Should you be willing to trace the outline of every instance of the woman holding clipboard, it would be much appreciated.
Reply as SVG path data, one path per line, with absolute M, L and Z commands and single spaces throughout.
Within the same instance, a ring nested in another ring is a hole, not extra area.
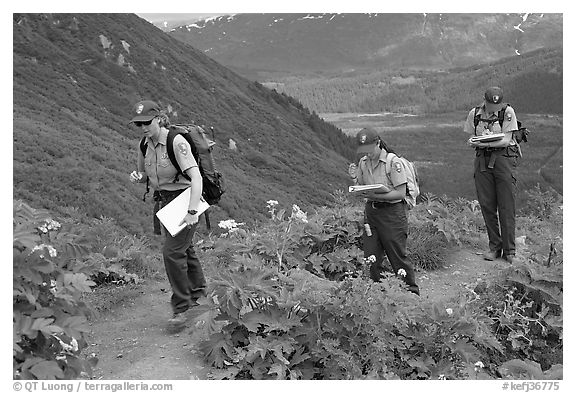
M 134 107 L 131 123 L 140 129 L 146 141 L 145 155 L 138 147 L 138 170 L 130 173 L 130 182 L 144 183 L 148 179 L 152 187 L 159 195 L 161 208 L 167 205 L 185 191 L 190 189 L 187 213 L 180 223 L 184 228 L 173 236 L 163 227 L 164 241 L 162 252 L 166 271 L 172 290 L 171 303 L 173 316 L 168 321 L 170 330 L 178 331 L 184 328 L 186 323 L 185 311 L 197 304 L 197 299 L 205 295 L 206 282 L 200 262 L 195 253 L 192 242 L 198 220 L 198 213 L 202 191 L 202 178 L 190 146 L 183 136 L 177 135 L 173 139 L 174 154 L 179 165 L 191 180 L 177 175 L 178 171 L 168 158 L 167 143 L 169 120 L 167 115 L 163 113 L 155 102 L 147 100 L 138 102 Z
M 485 91 L 483 104 L 469 111 L 464 127 L 464 132 L 472 136 L 468 141 L 469 146 L 475 148 L 476 154 L 474 165 L 474 178 L 478 199 L 488 233 L 489 245 L 489 250 L 483 254 L 485 260 L 494 260 L 500 257 L 511 263 L 515 263 L 515 209 L 517 174 L 517 167 L 519 156 L 519 148 L 513 137 L 513 133 L 518 130 L 516 117 L 513 107 L 503 103 L 503 93 L 501 87 L 490 87 Z M 498 115 L 503 110 L 503 116 Z

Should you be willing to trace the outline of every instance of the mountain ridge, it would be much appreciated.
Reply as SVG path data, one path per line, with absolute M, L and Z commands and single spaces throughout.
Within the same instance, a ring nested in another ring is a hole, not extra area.
M 328 72 L 384 67 L 392 69 L 443 69 L 493 61 L 501 58 L 534 50 L 562 44 L 562 14 L 333 14 L 239 14 L 215 17 L 173 29 L 168 34 L 197 48 L 216 60 L 247 76 L 257 75 L 259 81 L 276 75 L 301 74 L 321 74 Z

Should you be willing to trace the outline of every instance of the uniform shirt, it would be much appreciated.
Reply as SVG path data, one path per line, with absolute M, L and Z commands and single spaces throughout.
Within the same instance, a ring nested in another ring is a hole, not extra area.
M 514 109 L 510 106 L 507 106 L 504 115 L 503 123 L 501 128 L 498 119 L 498 113 L 487 113 L 483 104 L 478 112 L 480 119 L 490 120 L 494 120 L 492 123 L 480 121 L 475 130 L 474 123 L 475 107 L 470 111 L 464 126 L 464 132 L 468 134 L 481 136 L 484 135 L 489 135 L 499 133 L 505 133 L 510 139 L 510 146 L 515 144 L 514 138 L 511 138 L 511 132 L 517 130 L 517 121 Z
M 382 149 L 378 160 L 378 164 L 373 169 L 370 161 L 366 156 L 362 157 L 359 162 L 357 176 L 358 185 L 383 184 L 390 189 L 396 188 L 398 186 L 407 183 L 407 177 L 403 166 L 398 160 L 392 160 L 392 168 L 389 177 L 387 173 L 386 162 L 387 153 Z M 388 200 L 385 202 L 392 203 L 401 202 L 402 198 L 397 200 Z
M 178 176 L 178 181 L 174 182 L 178 170 L 172 164 L 168 156 L 166 143 L 167 143 L 168 130 L 164 128 L 160 128 L 160 132 L 158 142 L 155 146 L 150 138 L 147 138 L 147 149 L 145 157 L 138 148 L 138 170 L 146 173 L 150 181 L 151 186 L 156 190 L 163 190 L 172 191 L 186 188 L 191 185 L 191 181 L 182 176 Z M 190 168 L 198 166 L 188 143 L 182 135 L 176 135 L 173 141 L 174 153 L 176 160 L 183 172 Z

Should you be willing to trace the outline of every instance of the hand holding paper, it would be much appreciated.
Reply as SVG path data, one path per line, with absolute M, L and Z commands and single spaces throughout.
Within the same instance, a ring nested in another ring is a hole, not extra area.
M 158 211 L 156 215 L 164 226 L 173 237 L 177 235 L 187 225 L 183 223 L 184 218 L 187 214 L 190 198 L 190 187 L 184 191 L 168 204 Z M 198 212 L 196 218 L 211 206 L 201 197 L 200 204 L 197 209 Z
M 503 139 L 505 135 L 504 133 L 495 133 L 497 134 L 493 134 L 478 136 L 474 136 L 469 139 L 470 144 L 471 143 L 478 142 L 488 143 L 489 142 L 498 141 Z

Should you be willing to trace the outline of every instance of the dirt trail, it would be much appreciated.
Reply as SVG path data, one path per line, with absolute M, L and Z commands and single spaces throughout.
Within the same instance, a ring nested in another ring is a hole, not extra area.
M 170 333 L 166 330 L 167 320 L 170 316 L 170 296 L 168 283 L 151 281 L 146 284 L 143 295 L 104 314 L 90 325 L 92 329 L 89 335 L 89 348 L 85 351 L 89 354 L 94 352 L 99 360 L 95 370 L 94 379 L 111 380 L 171 380 L 206 379 L 206 371 L 199 356 L 193 354 L 194 345 L 191 334 L 191 326 L 176 334 Z
M 171 380 L 206 379 L 208 369 L 204 367 L 202 359 L 192 351 L 196 344 L 191 335 L 193 327 L 189 327 L 178 334 L 170 334 L 166 329 L 166 321 L 170 313 L 169 299 L 170 295 L 169 285 L 166 281 L 159 282 L 149 281 L 142 290 L 142 295 L 113 309 L 91 323 L 92 330 L 88 337 L 90 347 L 85 351 L 89 354 L 93 352 L 99 359 L 94 378 L 106 380 Z M 445 268 L 432 272 L 417 272 L 417 279 L 421 289 L 421 296 L 428 301 L 439 302 L 445 301 L 462 291 L 467 291 L 466 287 L 474 288 L 478 279 L 485 279 L 497 273 L 499 269 L 509 265 L 504 260 L 486 261 L 474 251 L 466 250 L 458 250 L 451 255 Z

